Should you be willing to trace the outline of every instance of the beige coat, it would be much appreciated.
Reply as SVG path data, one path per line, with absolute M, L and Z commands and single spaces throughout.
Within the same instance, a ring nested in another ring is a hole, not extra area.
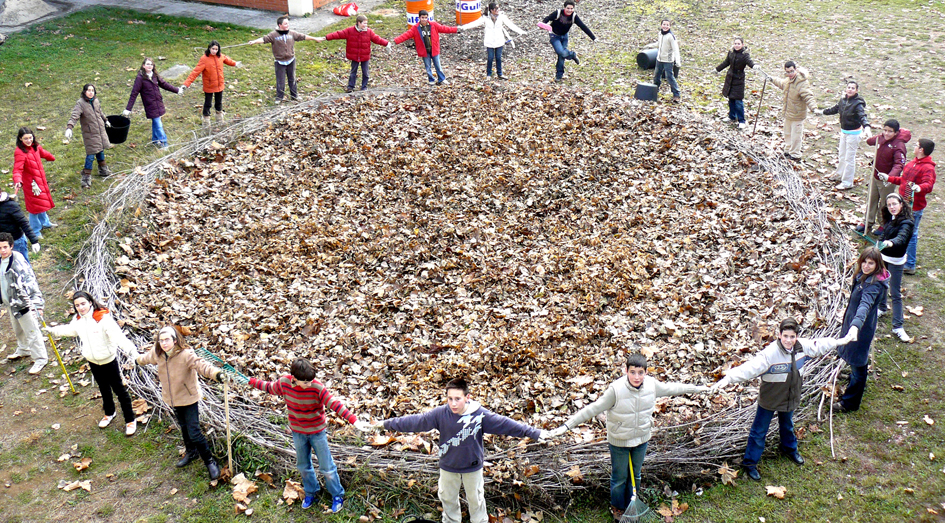
M 80 123 L 83 140 L 87 155 L 96 154 L 111 147 L 106 132 L 105 122 L 107 118 L 102 111 L 99 101 L 97 97 L 90 103 L 81 97 L 75 105 L 67 125 L 67 129 L 73 129 L 76 123 Z
M 783 108 L 785 120 L 805 120 L 807 117 L 807 110 L 814 111 L 817 109 L 813 93 L 808 82 L 808 71 L 804 68 L 798 66 L 797 73 L 793 80 L 786 77 L 769 77 L 773 84 L 784 90 L 784 106 Z
M 198 381 L 198 373 L 209 379 L 218 379 L 222 371 L 198 356 L 192 349 L 176 350 L 171 353 L 166 353 L 159 347 L 151 350 L 136 360 L 139 365 L 156 364 L 158 368 L 158 375 L 161 386 L 162 399 L 171 407 L 178 407 L 191 405 L 199 401 L 201 397 L 201 393 Z

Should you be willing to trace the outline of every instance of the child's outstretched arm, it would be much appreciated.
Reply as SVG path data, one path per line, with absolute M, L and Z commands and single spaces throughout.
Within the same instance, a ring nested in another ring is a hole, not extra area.
M 728 370 L 720 381 L 714 384 L 709 390 L 716 391 L 728 385 L 740 383 L 751 380 L 765 372 L 770 366 L 767 353 L 767 348 L 754 356 L 753 358 L 739 366 Z
M 424 413 L 388 419 L 381 422 L 384 428 L 394 431 L 403 432 L 424 432 L 438 428 L 436 417 L 436 409 Z
M 493 413 L 490 411 L 486 411 L 482 423 L 483 433 L 498 434 L 521 438 L 528 437 L 536 440 L 548 438 L 548 432 L 543 430 L 537 429 L 518 422 L 510 418 Z

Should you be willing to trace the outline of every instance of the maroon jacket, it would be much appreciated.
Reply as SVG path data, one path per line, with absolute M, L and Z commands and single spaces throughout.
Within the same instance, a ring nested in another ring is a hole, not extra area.
M 419 31 L 420 24 L 417 23 L 404 33 L 394 39 L 394 43 L 399 44 L 407 40 L 408 38 L 413 37 L 415 41 L 417 54 L 422 58 L 427 56 L 426 48 Z M 432 57 L 436 57 L 440 54 L 439 37 L 439 33 L 457 33 L 457 28 L 454 26 L 444 26 L 434 21 L 430 21 L 431 31 L 431 43 Z
M 159 118 L 165 114 L 165 108 L 160 90 L 162 88 L 176 94 L 179 92 L 179 88 L 175 87 L 154 73 L 149 80 L 146 75 L 139 72 L 135 80 L 127 106 L 126 110 L 130 111 L 133 107 L 139 92 L 141 95 L 142 105 L 144 106 L 146 117 L 149 119 Z
M 892 177 L 899 177 L 906 162 L 906 157 L 907 153 L 905 144 L 911 140 L 911 132 L 906 129 L 902 129 L 890 140 L 886 142 L 882 132 L 868 139 L 867 144 L 871 146 L 878 144 L 874 165 L 873 174 L 876 180 L 880 180 L 876 173 L 885 173 Z
M 14 153 L 14 164 L 12 179 L 14 183 L 20 183 L 24 194 L 24 202 L 26 210 L 32 214 L 38 214 L 49 210 L 55 207 L 45 175 L 42 159 L 49 161 L 55 161 L 55 157 L 36 143 L 25 151 L 16 146 Z M 34 181 L 40 191 L 39 195 L 34 195 L 32 185 Z
M 888 182 L 899 185 L 899 193 L 907 202 L 912 194 L 912 190 L 909 186 L 910 182 L 917 184 L 921 187 L 921 191 L 914 195 L 914 200 L 912 206 L 912 211 L 921 211 L 927 206 L 926 195 L 933 190 L 936 177 L 935 168 L 936 164 L 931 157 L 927 156 L 920 159 L 916 158 L 906 164 L 900 177 L 890 177 Z
M 378 36 L 369 28 L 364 31 L 359 31 L 353 26 L 348 28 L 328 34 L 326 40 L 346 39 L 346 59 L 357 62 L 364 62 L 370 60 L 371 56 L 371 42 L 383 46 L 388 46 L 388 41 Z

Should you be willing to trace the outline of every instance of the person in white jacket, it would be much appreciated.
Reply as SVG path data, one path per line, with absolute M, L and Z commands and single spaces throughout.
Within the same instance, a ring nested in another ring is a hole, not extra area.
M 95 301 L 90 294 L 84 291 L 77 291 L 71 296 L 78 315 L 68 324 L 43 329 L 48 333 L 58 337 L 79 337 L 82 356 L 89 362 L 89 366 L 95 380 L 99 386 L 103 401 L 104 417 L 99 421 L 98 426 L 105 429 L 117 414 L 113 394 L 118 398 L 126 424 L 125 435 L 130 436 L 136 432 L 136 422 L 129 394 L 123 384 L 119 365 L 116 358 L 118 348 L 133 359 L 137 354 L 137 348 L 124 334 L 107 309 Z
M 550 432 L 550 436 L 555 437 L 606 411 L 607 436 L 612 464 L 612 473 L 610 482 L 612 511 L 616 518 L 624 512 L 634 497 L 639 495 L 641 472 L 648 442 L 652 435 L 652 418 L 657 398 L 708 391 L 709 387 L 670 382 L 665 384 L 647 374 L 647 358 L 641 354 L 631 354 L 622 369 L 625 376 L 612 383 L 598 399 L 572 416 L 563 426 Z M 629 481 L 629 464 L 631 460 L 633 465 L 634 482 Z M 637 493 L 631 487 L 635 482 Z
M 491 79 L 493 72 L 493 61 L 495 62 L 498 79 L 508 80 L 507 76 L 503 74 L 502 54 L 505 43 L 509 40 L 506 27 L 520 35 L 526 33 L 510 20 L 505 14 L 501 13 L 497 4 L 493 2 L 488 5 L 488 14 L 470 23 L 460 26 L 461 31 L 484 26 L 484 43 L 487 53 L 486 75 Z
M 757 411 L 750 431 L 742 464 L 750 479 L 757 481 L 761 479 L 757 466 L 765 447 L 766 436 L 774 414 L 778 415 L 780 438 L 780 452 L 798 465 L 803 465 L 804 461 L 798 451 L 798 444 L 793 425 L 793 412 L 799 406 L 802 389 L 802 367 L 811 359 L 821 356 L 854 339 L 856 334 L 841 339 L 829 338 L 806 339 L 797 337 L 800 328 L 794 319 L 788 318 L 779 323 L 779 339 L 766 347 L 747 362 L 726 372 L 724 377 L 711 388 L 716 391 L 728 385 L 749 381 L 761 375 L 761 385 L 759 393 Z

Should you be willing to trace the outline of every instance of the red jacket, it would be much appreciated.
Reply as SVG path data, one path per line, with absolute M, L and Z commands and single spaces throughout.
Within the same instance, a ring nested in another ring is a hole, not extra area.
M 383 46 L 388 46 L 388 41 L 375 34 L 370 28 L 364 31 L 359 31 L 353 26 L 348 28 L 328 34 L 326 40 L 346 39 L 346 59 L 357 62 L 364 62 L 370 60 L 371 56 L 371 42 Z
M 439 39 L 439 33 L 457 33 L 457 28 L 453 26 L 444 26 L 434 21 L 430 21 L 431 31 L 431 43 L 432 53 L 431 57 L 435 57 L 440 54 Z M 399 44 L 407 40 L 408 38 L 413 37 L 415 41 L 417 54 L 422 58 L 427 56 L 426 48 L 420 35 L 418 23 L 413 26 L 406 32 L 395 38 L 394 43 Z
M 888 182 L 899 185 L 899 194 L 908 202 L 913 192 L 909 185 L 910 181 L 920 186 L 921 190 L 919 193 L 914 195 L 914 200 L 912 206 L 912 211 L 922 211 L 926 206 L 926 195 L 933 190 L 936 177 L 935 168 L 936 165 L 929 155 L 920 159 L 916 158 L 906 164 L 900 177 L 890 177 Z
M 906 129 L 902 129 L 890 140 L 886 142 L 882 132 L 868 139 L 867 144 L 871 146 L 878 144 L 874 164 L 873 174 L 876 180 L 879 180 L 877 173 L 881 172 L 887 174 L 892 177 L 897 177 L 901 175 L 902 169 L 906 162 L 906 157 L 907 153 L 905 144 L 911 140 L 911 132 Z
M 41 160 L 55 161 L 55 157 L 36 143 L 25 152 L 19 147 L 15 147 L 14 158 L 14 165 L 12 177 L 14 183 L 20 183 L 23 191 L 25 208 L 30 214 L 38 214 L 49 210 L 55 207 L 46 178 L 43 165 Z M 35 182 L 40 192 L 38 196 L 33 193 L 33 182 Z
M 202 75 L 203 92 L 208 93 L 222 92 L 224 89 L 224 76 L 223 65 L 235 66 L 237 63 L 224 54 L 220 57 L 214 55 L 208 55 L 204 54 L 200 59 L 197 65 L 183 84 L 188 88 L 198 75 Z

